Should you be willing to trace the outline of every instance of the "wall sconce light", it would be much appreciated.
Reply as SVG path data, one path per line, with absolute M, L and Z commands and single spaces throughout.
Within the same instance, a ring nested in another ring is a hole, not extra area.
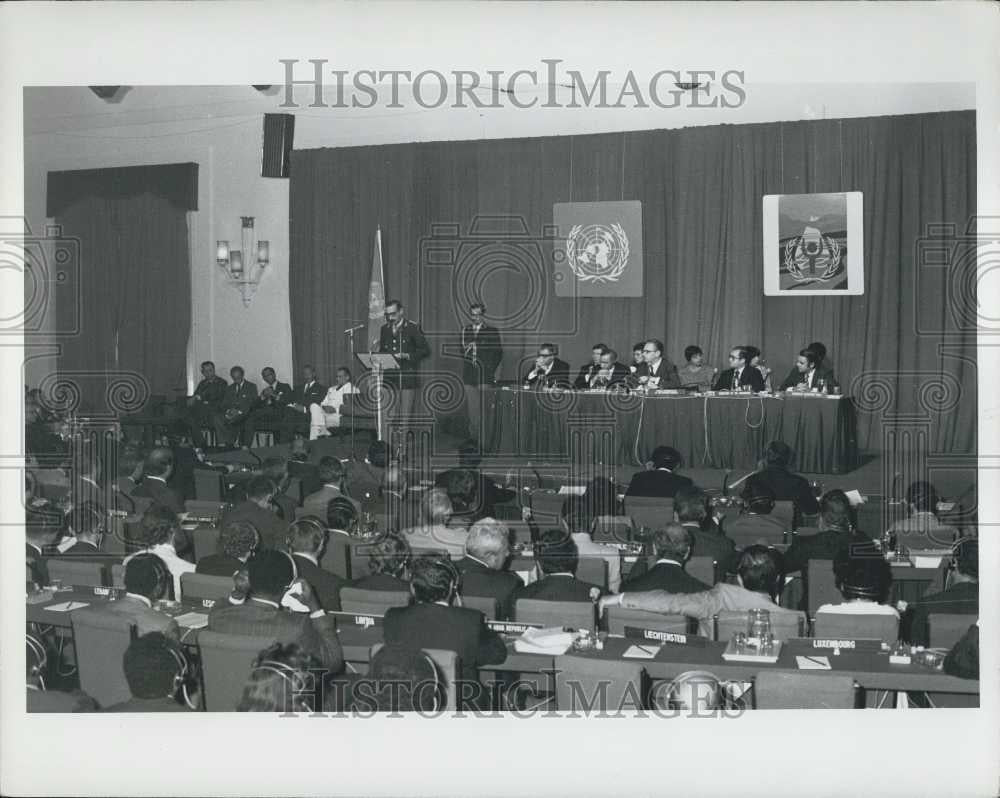
M 269 240 L 255 241 L 254 224 L 254 217 L 241 217 L 241 249 L 231 251 L 228 240 L 217 240 L 216 262 L 226 275 L 227 283 L 239 290 L 242 296 L 244 306 L 249 306 L 256 292 L 265 271 L 269 264 Z M 244 253 L 251 254 L 256 252 L 256 262 L 244 264 Z

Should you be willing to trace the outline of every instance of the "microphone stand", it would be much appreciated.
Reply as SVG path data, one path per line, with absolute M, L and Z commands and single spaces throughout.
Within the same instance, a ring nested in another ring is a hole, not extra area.
M 352 398 L 351 428 L 350 433 L 350 459 L 356 459 L 355 452 L 355 415 L 358 409 L 354 398 Z M 356 359 L 355 344 L 355 338 L 356 328 L 352 327 L 347 333 L 350 340 L 350 349 L 351 353 L 349 362 L 353 367 Z M 353 396 L 355 387 L 352 379 L 351 386 L 351 393 Z

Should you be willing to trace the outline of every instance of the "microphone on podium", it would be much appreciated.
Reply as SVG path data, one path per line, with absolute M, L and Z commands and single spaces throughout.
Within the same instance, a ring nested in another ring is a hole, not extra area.
M 362 329 L 367 325 L 358 325 L 344 330 L 342 334 L 349 334 L 361 329 Z

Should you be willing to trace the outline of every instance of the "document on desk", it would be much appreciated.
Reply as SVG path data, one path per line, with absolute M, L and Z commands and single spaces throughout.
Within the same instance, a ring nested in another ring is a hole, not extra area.
M 657 655 L 662 647 L 662 644 L 633 644 L 621 655 L 625 658 L 652 659 Z
M 193 612 L 193 611 L 174 617 L 179 626 L 191 629 L 199 629 L 208 626 L 208 615 L 203 613 Z
M 54 605 L 44 608 L 48 611 L 57 612 L 69 612 L 81 608 L 89 606 L 89 602 L 70 601 L 69 601 Z
M 831 670 L 831 666 L 827 656 L 796 656 L 797 665 L 799 669 L 808 670 L 816 669 L 821 670 Z

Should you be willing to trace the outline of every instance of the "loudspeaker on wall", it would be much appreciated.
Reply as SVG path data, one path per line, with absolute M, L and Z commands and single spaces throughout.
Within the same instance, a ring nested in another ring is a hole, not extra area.
M 288 178 L 290 173 L 290 155 L 293 143 L 295 117 L 291 114 L 281 114 L 265 113 L 263 124 L 263 138 L 261 176 L 275 178 Z

